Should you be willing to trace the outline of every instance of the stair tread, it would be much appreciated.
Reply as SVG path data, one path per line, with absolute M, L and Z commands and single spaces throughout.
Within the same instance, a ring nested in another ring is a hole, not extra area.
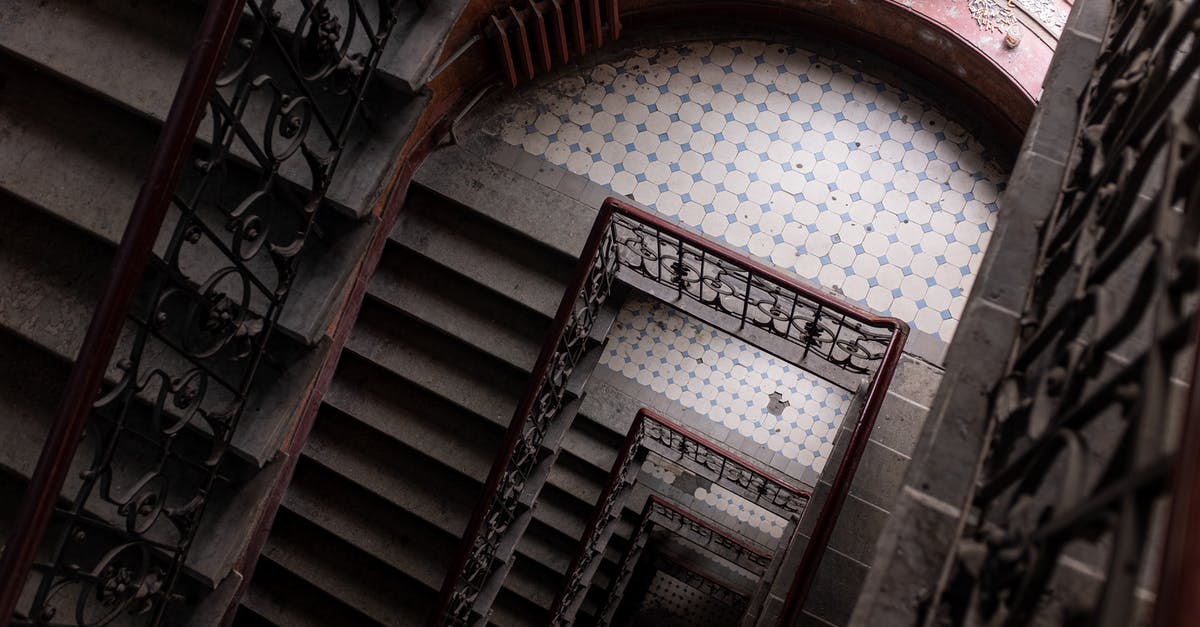
M 489 161 L 464 146 L 451 145 L 432 152 L 416 172 L 414 179 L 423 186 L 443 196 L 469 207 L 572 258 L 578 258 L 597 215 L 598 210 Z
M 505 294 L 548 319 L 554 318 L 565 288 L 566 275 L 571 269 L 572 263 L 562 259 L 554 261 L 528 259 L 536 250 L 536 245 L 530 241 L 523 260 L 509 253 L 514 251 L 497 250 L 500 241 L 474 238 L 464 231 L 464 221 L 454 224 L 431 219 L 419 212 L 410 211 L 392 232 L 392 239 L 410 250 L 478 283 Z
M 486 420 L 432 394 L 417 385 L 380 376 L 373 365 L 351 354 L 343 356 L 338 375 L 333 380 L 323 402 L 329 406 L 412 449 L 425 451 L 447 465 L 456 465 L 464 473 L 482 482 L 489 470 L 504 432 L 500 424 Z
M 268 559 L 294 575 L 382 625 L 418 624 L 426 615 L 432 604 L 432 595 L 422 598 L 417 595 L 397 594 L 397 590 L 405 590 L 396 577 L 367 557 L 337 550 L 335 546 L 314 544 L 314 539 L 305 534 L 295 539 L 288 537 L 289 533 L 304 533 L 285 529 L 277 524 L 260 558 Z M 318 554 L 317 546 L 324 549 Z
M 268 588 L 263 582 L 268 569 L 283 569 L 269 560 L 261 560 L 255 571 L 255 577 L 240 600 L 240 605 L 269 623 L 281 627 L 324 627 L 335 624 L 347 624 L 345 615 L 336 613 L 338 609 L 352 613 L 354 624 L 373 624 L 369 618 L 349 608 L 335 608 L 328 598 L 318 599 L 327 595 L 295 574 L 289 576 L 301 581 L 289 581 L 284 593 Z M 240 609 L 233 625 L 239 625 L 247 621 Z M 314 590 L 296 591 L 296 583 Z
M 433 265 L 414 255 L 406 255 L 390 246 L 368 287 L 368 294 L 478 348 L 485 351 L 526 372 L 532 370 L 548 325 L 529 315 L 528 311 L 487 288 L 473 284 L 466 278 Z
M 444 398 L 453 398 L 462 406 L 498 424 L 508 426 L 524 386 L 525 378 L 482 353 L 471 349 L 452 339 L 423 328 L 416 322 L 366 303 L 345 348 L 375 364 Z
M 331 480 L 310 468 L 302 472 L 298 471 L 285 495 L 282 505 L 285 509 L 367 554 L 372 555 L 424 585 L 430 593 L 436 593 L 440 587 L 450 560 L 458 545 L 458 538 L 395 507 L 374 495 L 366 494 L 347 485 L 344 479 Z M 383 520 L 389 521 L 386 527 L 378 523 Z
M 556 577 L 551 576 L 546 567 L 519 554 L 512 568 L 505 579 L 504 587 L 513 593 L 518 595 L 544 610 L 549 608 L 553 603 L 557 588 L 558 581 Z
M 352 427 L 345 421 L 330 427 L 329 416 L 322 416 L 302 453 L 303 457 L 379 496 L 410 513 L 452 534 L 461 536 L 479 494 L 479 485 L 469 478 L 458 474 L 450 467 L 430 468 L 431 461 L 418 451 L 406 450 L 400 445 L 359 433 L 351 433 Z

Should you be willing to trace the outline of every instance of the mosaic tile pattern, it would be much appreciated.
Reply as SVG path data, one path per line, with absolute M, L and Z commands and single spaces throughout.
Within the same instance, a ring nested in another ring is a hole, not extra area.
M 833 439 L 849 405 L 851 394 L 804 370 L 692 318 L 663 303 L 647 298 L 630 298 L 616 319 L 599 363 L 752 440 L 762 446 L 797 461 L 819 474 L 832 451 Z M 771 394 L 776 393 L 787 406 L 777 415 L 770 412 Z
M 530 98 L 499 114 L 491 126 L 505 141 L 609 188 L 726 244 L 798 274 L 881 313 L 898 317 L 947 342 L 952 337 L 994 225 L 1004 178 L 975 138 L 934 108 L 902 90 L 815 54 L 786 45 L 741 41 L 645 49 L 618 63 L 601 65 L 541 89 Z
M 785 519 L 772 512 L 760 509 L 755 505 L 741 496 L 729 492 L 717 485 L 713 485 L 708 488 L 696 488 L 694 495 L 696 499 L 733 518 L 739 522 L 760 530 L 775 538 L 781 538 L 787 523 Z M 734 528 L 738 525 L 727 525 Z
M 660 464 L 649 458 L 648 458 L 641 464 L 641 469 L 645 474 L 658 480 L 665 484 L 672 485 L 677 478 L 676 472 Z

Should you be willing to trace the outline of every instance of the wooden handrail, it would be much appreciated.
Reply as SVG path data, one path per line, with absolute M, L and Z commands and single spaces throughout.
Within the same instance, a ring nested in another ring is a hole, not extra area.
M 13 529 L 0 558 L 0 625 L 9 625 L 37 551 L 42 542 L 131 305 L 153 253 L 153 248 L 185 166 L 189 163 L 198 125 L 204 116 L 211 93 L 242 14 L 245 0 L 212 0 L 207 7 L 169 111 L 149 162 L 150 166 L 127 223 L 105 285 L 68 378 L 60 404 L 27 489 Z
M 572 576 L 583 567 L 592 540 L 600 534 L 610 512 L 603 511 L 603 506 L 619 488 L 621 472 L 640 449 L 646 421 L 652 421 L 688 439 L 692 440 L 776 484 L 786 491 L 810 501 L 812 493 L 797 486 L 773 472 L 745 459 L 742 455 L 704 436 L 700 435 L 648 408 L 640 408 L 632 422 L 587 526 L 553 603 L 552 614 L 561 610 L 570 591 Z M 663 501 L 664 505 L 690 519 L 696 519 L 677 506 L 673 506 Z M 730 534 L 713 529 L 722 535 L 749 549 L 749 545 L 733 538 Z M 650 506 L 655 497 L 651 496 L 646 505 Z
M 700 235 L 620 199 L 611 197 L 605 200 L 593 225 L 517 408 L 509 425 L 504 445 L 493 464 L 480 499 L 464 533 L 460 548 L 447 573 L 429 624 L 434 627 L 442 624 L 452 597 L 464 575 L 464 570 L 488 514 L 496 500 L 498 489 L 523 435 L 539 391 L 547 375 L 579 297 L 615 216 L 620 215 L 669 235 L 726 262 L 748 271 L 846 318 L 862 324 L 887 330 L 891 334 L 887 349 L 874 376 L 863 412 L 856 424 L 847 453 L 838 469 L 829 497 L 819 516 L 801 565 L 814 571 L 820 560 L 844 501 L 895 369 L 908 333 L 908 325 L 897 318 L 877 315 L 831 296 L 781 271 L 726 248 Z M 797 577 L 789 600 L 798 595 L 801 605 L 815 573 Z M 689 437 L 701 438 L 685 430 Z

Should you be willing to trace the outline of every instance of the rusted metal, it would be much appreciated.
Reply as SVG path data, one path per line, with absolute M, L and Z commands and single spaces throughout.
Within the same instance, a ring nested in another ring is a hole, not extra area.
M 21 624 L 106 624 L 116 620 L 155 625 L 179 620 L 167 607 L 184 599 L 175 591 L 214 490 L 226 481 L 222 466 L 244 414 L 268 394 L 261 368 L 286 354 L 272 338 L 298 278 L 301 257 L 356 121 L 397 14 L 385 11 L 371 17 L 360 0 L 349 0 L 342 15 L 324 1 L 303 6 L 296 23 L 279 28 L 282 14 L 270 0 L 211 3 L 154 155 L 148 182 L 140 194 L 118 252 L 114 275 L 90 329 L 77 367 L 90 370 L 89 376 L 72 375 L 66 395 L 70 415 L 57 425 L 45 449 L 57 476 L 36 475 L 29 496 L 49 507 L 60 531 L 28 583 L 18 581 L 21 569 L 4 567 L 5 595 L 34 590 Z M 58 510 L 52 510 L 84 428 L 92 455 L 81 463 L 79 486 Z M 113 343 L 123 327 L 129 331 L 129 349 L 110 370 Z M 39 549 L 37 539 L 21 537 L 4 559 Z M 191 150 L 202 117 L 212 124 L 204 145 Z M 282 170 L 303 172 L 309 185 L 305 189 L 282 177 Z M 97 388 L 107 373 L 115 381 L 97 401 Z M 255 181 L 248 190 L 230 172 L 245 173 Z M 171 208 L 174 220 L 166 233 L 160 233 Z M 156 240 L 167 243 L 156 259 L 152 246 Z M 245 113 L 258 108 L 262 120 Z

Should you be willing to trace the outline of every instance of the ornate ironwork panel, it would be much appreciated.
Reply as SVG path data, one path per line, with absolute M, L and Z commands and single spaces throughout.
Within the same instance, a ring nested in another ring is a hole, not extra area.
M 883 358 L 892 333 L 872 329 L 867 325 L 828 308 L 827 304 L 775 281 L 771 275 L 732 261 L 714 252 L 715 247 L 679 237 L 652 224 L 617 214 L 613 220 L 613 228 L 620 247 L 619 257 L 624 268 L 654 282 L 675 290 L 678 297 L 690 299 L 736 319 L 742 325 L 757 328 L 803 348 L 805 357 L 812 354 L 844 370 L 859 374 L 873 372 Z
M 647 504 L 649 518 L 652 523 L 677 535 L 721 558 L 756 575 L 763 576 L 771 561 L 771 553 L 764 547 L 752 545 L 748 540 L 737 538 L 719 528 L 716 524 L 697 515 L 668 504 L 663 500 L 651 498 Z
M 707 440 L 648 415 L 641 446 L 702 477 L 770 511 L 786 518 L 803 511 L 810 498 L 808 494 L 760 470 L 755 469 Z
M 590 332 L 605 300 L 612 290 L 618 265 L 615 244 L 609 237 L 600 242 L 595 254 L 590 258 L 582 288 L 574 297 L 570 314 L 548 360 L 544 375 L 539 378 L 531 406 L 525 417 L 521 434 L 503 470 L 494 496 L 488 505 L 482 528 L 474 537 L 465 565 L 451 595 L 444 622 L 448 624 L 469 624 L 477 597 L 497 569 L 496 557 L 509 529 L 519 512 L 521 499 L 532 475 L 543 457 L 540 452 L 548 430 L 561 409 L 571 374 L 587 350 Z
M 810 498 L 809 494 L 738 458 L 731 452 L 690 432 L 647 409 L 641 409 L 634 419 L 586 530 L 553 605 L 551 624 L 571 625 L 597 565 L 602 557 L 613 527 L 619 518 L 628 488 L 636 482 L 638 470 L 636 463 L 648 452 L 662 455 L 689 471 L 786 517 L 801 513 Z M 647 501 L 639 528 L 657 521 L 716 555 L 760 575 L 771 561 L 769 555 L 731 537 L 699 518 L 664 505 L 653 497 Z M 657 512 L 657 519 L 650 519 Z
M 211 96 L 196 158 L 174 196 L 173 211 L 159 239 L 158 258 L 139 294 L 102 398 L 97 399 L 82 449 L 74 462 L 78 479 L 66 485 L 71 498 L 59 507 L 48 550 L 34 566 L 35 587 L 30 610 L 13 624 L 105 625 L 118 619 L 144 624 L 161 624 L 178 595 L 175 590 L 205 511 L 223 476 L 221 466 L 242 418 L 262 394 L 263 364 L 284 359 L 275 331 L 297 276 L 297 264 L 338 167 L 340 157 L 396 18 L 391 3 L 354 0 L 248 0 L 237 38 Z
M 1039 258 L 1023 311 L 1024 328 L 1013 349 L 1007 372 L 994 391 L 987 455 L 974 498 L 975 515 L 961 542 L 948 588 L 926 618 L 936 624 L 1023 625 L 1041 616 L 1051 595 L 1062 600 L 1053 618 L 1064 623 L 1125 626 L 1147 619 L 1137 589 L 1154 588 L 1156 546 L 1151 542 L 1177 458 L 1172 440 L 1183 414 L 1179 392 L 1190 364 L 1200 268 L 1200 100 L 1197 95 L 1199 1 L 1117 0 L 1097 67 L 1079 103 L 1080 121 L 1059 202 L 1041 228 Z M 1073 582 L 1071 572 L 1090 569 L 1104 575 Z

